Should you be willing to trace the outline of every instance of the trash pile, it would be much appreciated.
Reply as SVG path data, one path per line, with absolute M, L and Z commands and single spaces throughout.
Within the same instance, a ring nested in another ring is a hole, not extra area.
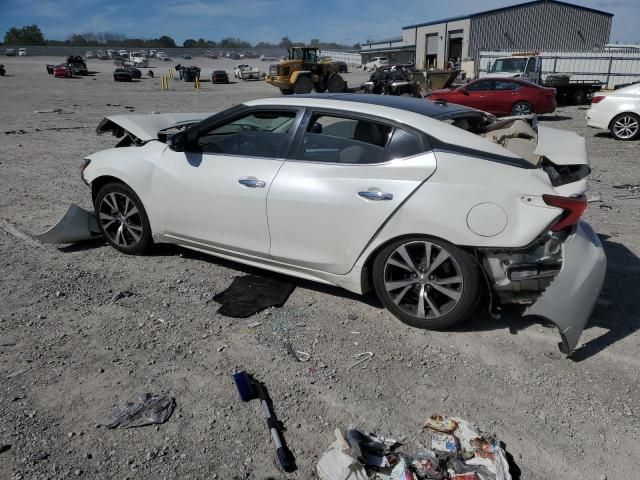
M 420 449 L 417 453 L 407 453 L 399 450 L 402 444 L 393 439 L 378 436 L 356 429 L 350 429 L 346 435 L 338 428 L 335 432 L 336 439 L 322 456 L 317 465 L 317 472 L 320 480 L 512 480 L 506 454 L 495 436 L 483 434 L 476 426 L 462 419 L 433 415 L 422 425 L 426 432 L 429 448 Z

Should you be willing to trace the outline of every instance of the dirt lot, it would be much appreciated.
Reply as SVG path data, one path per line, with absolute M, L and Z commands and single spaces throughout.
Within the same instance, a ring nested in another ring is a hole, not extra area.
M 640 183 L 639 143 L 622 143 L 585 126 L 584 107 L 562 107 L 542 122 L 586 136 L 592 160 L 591 203 L 586 216 L 603 239 L 609 260 L 605 288 L 573 359 L 563 359 L 556 346 L 560 338 L 554 329 L 521 319 L 514 308 L 498 321 L 483 313 L 454 331 L 434 333 L 404 327 L 369 297 L 363 299 L 339 289 L 301 282 L 283 308 L 270 310 L 244 321 L 219 316 L 213 297 L 250 268 L 176 248 L 158 248 L 151 256 L 127 257 L 100 242 L 61 248 L 43 245 L 30 238 L 55 222 L 72 200 L 90 208 L 89 190 L 81 183 L 77 169 L 84 155 L 115 145 L 113 137 L 96 137 L 94 129 L 105 115 L 159 111 L 217 111 L 246 100 L 280 93 L 262 81 L 219 85 L 203 82 L 200 94 L 193 91 L 193 84 L 173 81 L 169 92 L 161 92 L 159 76 L 169 65 L 155 65 L 156 78 L 128 84 L 111 81 L 112 62 L 89 61 L 89 69 L 100 73 L 80 79 L 57 79 L 46 74 L 45 65 L 62 59 L 30 57 L 2 59 L 8 75 L 0 78 L 0 386 L 0 444 L 12 447 L 0 454 L 0 478 L 257 478 L 313 478 L 317 460 L 332 440 L 334 427 L 354 425 L 405 440 L 410 450 L 425 440 L 419 426 L 433 412 L 462 416 L 495 433 L 506 443 L 526 479 L 617 479 L 637 477 L 640 454 L 639 307 L 640 236 L 638 191 L 622 185 Z M 239 402 L 230 374 L 246 368 L 267 384 L 300 469 L 287 476 L 277 471 L 267 429 L 255 406 Z M 178 404 L 173 417 L 163 426 L 109 431 L 102 426 L 115 404 L 145 392 L 172 392 Z M 234 61 L 196 59 L 185 64 L 199 63 L 206 79 L 214 67 L 231 70 Z M 297 363 L 286 353 L 285 340 L 312 356 L 308 363 Z M 347 371 L 355 353 L 372 351 L 376 355 L 361 367 Z M 361 82 L 363 74 L 348 74 L 350 85 Z M 33 114 L 35 110 L 57 108 L 66 112 Z M 132 291 L 132 296 L 114 300 L 121 291 Z

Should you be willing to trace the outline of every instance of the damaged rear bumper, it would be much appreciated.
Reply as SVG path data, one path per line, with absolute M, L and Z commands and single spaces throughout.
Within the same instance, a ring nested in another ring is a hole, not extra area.
M 574 233 L 563 243 L 563 261 L 561 271 L 533 305 L 526 309 L 524 315 L 531 315 L 544 318 L 556 325 L 560 332 L 562 342 L 558 345 L 562 353 L 569 355 L 573 352 L 577 345 L 581 334 L 591 314 L 602 288 L 606 271 L 606 257 L 601 242 L 590 226 L 585 222 L 579 222 Z

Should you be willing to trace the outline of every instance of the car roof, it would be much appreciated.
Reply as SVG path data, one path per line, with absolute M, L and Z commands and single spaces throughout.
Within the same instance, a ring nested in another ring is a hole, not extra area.
M 460 105 L 439 101 L 434 101 L 409 97 L 386 95 L 356 94 L 344 93 L 326 93 L 322 94 L 297 95 L 289 97 L 280 97 L 257 100 L 244 103 L 249 106 L 270 104 L 281 105 L 303 105 L 313 107 L 322 107 L 325 101 L 334 101 L 345 102 L 338 108 L 349 109 L 348 103 L 354 103 L 382 107 L 393 108 L 437 119 L 449 118 L 463 112 L 472 112 L 477 110 Z
M 521 78 L 510 77 L 490 76 L 485 76 L 480 78 L 473 80 L 467 83 L 476 83 L 482 81 L 495 81 L 508 82 L 512 82 L 528 86 L 539 87 L 543 88 L 542 86 L 534 83 L 528 80 Z

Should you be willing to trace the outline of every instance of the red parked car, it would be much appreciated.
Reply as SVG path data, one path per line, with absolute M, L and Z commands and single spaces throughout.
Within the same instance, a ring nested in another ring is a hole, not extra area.
M 53 68 L 53 73 L 54 77 L 69 78 L 73 76 L 70 68 L 67 63 L 59 65 L 58 65 Z
M 478 109 L 497 115 L 520 115 L 552 113 L 557 108 L 556 89 L 540 86 L 525 80 L 510 78 L 499 78 L 486 77 L 470 82 L 458 88 L 434 91 L 427 97 L 431 100 L 442 100 Z

